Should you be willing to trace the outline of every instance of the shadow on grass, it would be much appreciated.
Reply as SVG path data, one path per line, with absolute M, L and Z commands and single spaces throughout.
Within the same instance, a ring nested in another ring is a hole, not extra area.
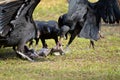
M 28 61 L 25 59 L 21 58 L 18 56 L 17 55 L 15 51 L 11 48 L 1 48 L 0 51 L 0 60 L 7 60 L 11 59 L 15 60 L 18 59 L 25 60 Z M 36 61 L 34 62 L 41 62 L 50 61 L 54 61 L 54 60 L 48 57 L 41 57 L 33 59 Z
M 16 57 L 16 53 L 10 48 L 1 48 L 0 51 L 0 60 L 4 60 L 11 59 Z

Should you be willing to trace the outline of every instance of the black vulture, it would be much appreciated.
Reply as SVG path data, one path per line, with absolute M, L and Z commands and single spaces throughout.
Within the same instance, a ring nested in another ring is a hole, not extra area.
M 39 42 L 39 39 L 41 40 L 42 44 L 42 48 L 48 48 L 48 46 L 45 40 L 48 39 L 54 39 L 56 44 L 58 43 L 58 38 L 60 30 L 59 29 L 57 21 L 53 20 L 45 21 L 41 21 L 35 20 L 35 23 L 37 28 L 39 32 L 39 38 L 36 39 L 35 38 L 36 44 L 37 46 Z M 32 42 L 31 40 L 29 46 L 33 44 L 33 40 Z
M 82 27 L 83 26 L 78 23 L 80 22 L 75 23 L 74 21 L 70 21 L 67 17 L 67 13 L 66 13 L 62 15 L 58 18 L 58 23 L 60 30 L 60 38 L 64 37 L 67 41 L 68 37 L 68 33 L 70 33 L 70 38 L 66 46 L 66 50 L 68 48 L 75 38 L 79 33 L 81 31 Z M 90 42 L 90 48 L 92 46 L 94 50 L 94 43 L 91 39 Z
M 32 39 L 35 38 L 37 38 L 37 30 L 34 22 L 32 16 L 34 10 L 37 5 L 40 1 L 41 0 L 2 0 L 4 1 L 0 1 L 0 46 L 7 47 L 13 47 L 17 54 L 23 57 L 23 58 L 27 58 L 28 60 L 33 61 L 33 60 L 23 53 L 25 53 L 25 46 L 26 42 L 27 42 Z
M 100 37 L 99 33 L 101 25 L 101 20 L 103 19 L 104 22 L 108 24 L 110 24 L 119 23 L 120 17 L 120 8 L 118 2 L 118 0 L 92 0 L 97 2 L 91 2 L 91 0 L 68 0 L 69 5 L 68 9 L 67 18 L 72 21 L 77 22 L 75 23 L 80 25 L 79 27 L 83 26 L 82 27 L 82 28 L 78 35 L 80 37 L 86 38 L 94 41 L 95 39 L 95 41 L 99 39 Z M 61 38 L 59 42 L 61 45 L 62 40 L 61 42 Z M 74 28 L 75 30 L 75 27 Z
M 100 36 L 98 36 L 99 30 L 100 28 L 101 20 L 102 18 L 104 22 L 108 24 L 114 24 L 115 22 L 119 22 L 120 18 L 120 11 L 119 7 L 118 2 L 117 0 L 97 0 L 99 1 L 94 3 L 88 2 L 91 0 L 69 0 L 68 18 L 76 22 L 77 21 L 81 23 L 81 22 L 83 23 L 83 27 L 80 33 L 79 34 L 80 38 L 81 37 L 87 38 L 93 40 L 98 40 Z

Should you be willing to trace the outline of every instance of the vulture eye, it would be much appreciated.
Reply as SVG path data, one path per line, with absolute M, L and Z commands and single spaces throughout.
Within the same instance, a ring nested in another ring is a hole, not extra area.
M 88 0 L 88 2 L 93 3 L 95 3 L 99 1 L 100 0 Z

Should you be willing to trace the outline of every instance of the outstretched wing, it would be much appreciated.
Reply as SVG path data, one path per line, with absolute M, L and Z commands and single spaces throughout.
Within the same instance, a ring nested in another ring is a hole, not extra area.
M 118 0 L 100 0 L 96 3 L 94 3 L 92 4 L 91 2 L 90 6 L 94 8 L 93 9 L 97 12 L 95 13 L 98 14 L 101 18 L 102 16 L 102 18 L 106 24 L 107 23 L 112 24 L 116 22 L 119 22 L 120 18 L 120 6 Z
M 10 24 L 10 21 L 14 19 L 16 16 L 19 9 L 22 5 L 24 2 L 24 0 L 2 0 L 4 1 L 0 1 L 0 33 L 2 33 L 4 28 L 9 24 Z
M 79 36 L 82 37 L 95 40 L 98 40 L 99 38 L 98 34 L 99 32 L 101 20 L 102 18 L 104 22 L 107 23 L 112 24 L 116 22 L 119 22 L 120 18 L 120 8 L 118 2 L 118 0 L 99 0 L 98 2 L 92 3 L 88 2 L 91 0 L 69 0 L 68 18 L 69 18 L 76 21 L 85 23 L 82 25 L 83 27 L 81 31 L 80 32 Z
M 81 31 L 79 35 L 79 36 L 90 39 L 97 40 L 98 40 L 100 36 L 98 36 L 99 34 L 99 32 L 101 20 L 101 17 L 105 23 L 112 24 L 117 23 L 115 22 L 119 23 L 120 17 L 120 10 L 118 2 L 118 0 L 99 0 L 98 2 L 94 3 L 88 3 L 89 10 L 88 11 L 84 25 L 84 26 Z
M 100 25 L 101 21 L 101 17 L 105 23 L 112 24 L 117 23 L 115 22 L 119 23 L 120 17 L 120 7 L 118 3 L 118 0 L 99 0 L 98 2 L 94 3 L 88 3 L 89 10 L 88 11 L 86 19 L 83 27 L 79 35 L 79 36 L 90 39 L 97 40 L 98 40 L 100 36 L 99 34 L 99 30 L 101 26 Z

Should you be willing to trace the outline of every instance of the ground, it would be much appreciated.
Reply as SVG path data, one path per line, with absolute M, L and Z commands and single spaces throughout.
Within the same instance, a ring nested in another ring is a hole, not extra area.
M 36 62 L 30 62 L 26 60 L 22 60 L 16 57 L 16 55 L 13 51 L 12 48 L 4 48 L 0 49 L 0 80 L 119 80 L 120 78 L 120 25 L 116 26 L 104 25 L 102 25 L 101 32 L 103 35 L 105 37 L 95 42 L 95 50 L 91 48 L 89 48 L 89 40 L 88 40 L 81 38 L 76 38 L 70 46 L 70 51 L 66 55 L 60 56 L 49 56 L 45 58 L 41 58 L 36 60 Z M 36 9 L 34 13 L 34 19 L 41 20 L 50 20 L 52 19 L 57 20 L 57 19 L 59 16 L 60 15 L 66 12 L 67 12 L 67 4 L 65 0 L 51 0 L 51 2 L 46 2 L 49 0 L 42 0 L 40 4 Z M 54 40 L 50 39 L 52 40 L 47 40 L 47 42 L 49 46 L 49 48 L 52 48 L 55 44 Z M 41 43 L 38 44 L 40 45 L 36 48 L 34 49 L 38 50 L 41 49 Z M 64 40 L 63 45 L 64 43 L 64 48 L 68 40 Z M 44 8 L 43 6 L 44 4 Z

